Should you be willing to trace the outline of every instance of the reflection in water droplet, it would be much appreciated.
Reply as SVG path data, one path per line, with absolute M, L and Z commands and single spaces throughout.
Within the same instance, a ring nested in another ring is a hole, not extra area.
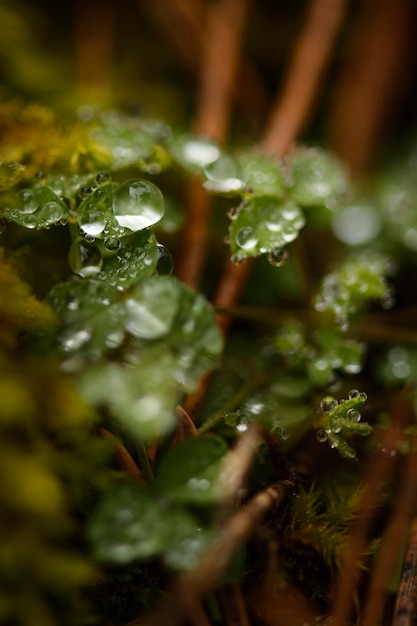
M 361 414 L 356 409 L 352 408 L 348 410 L 347 414 L 347 418 L 350 420 L 354 422 L 359 422 L 361 418 Z
M 96 176 L 95 181 L 97 185 L 100 185 L 110 180 L 110 176 L 108 172 L 102 171 L 103 172 L 99 172 Z
M 322 443 L 326 441 L 327 441 L 328 436 L 326 432 L 322 429 L 321 429 L 316 432 L 316 437 L 318 441 Z
M 158 256 L 156 271 L 158 275 L 167 275 L 171 274 L 173 270 L 174 264 L 172 256 L 165 246 L 161 244 L 157 244 Z
M 93 190 L 93 187 L 89 186 L 82 186 L 80 189 L 79 194 L 80 198 L 84 198 L 91 194 Z
M 338 401 L 332 396 L 326 396 L 321 400 L 320 405 L 321 408 L 323 412 L 329 412 L 336 408 L 338 405 Z
M 103 212 L 96 208 L 94 204 L 89 204 L 86 209 L 82 213 L 78 215 L 78 222 L 80 227 L 85 234 L 90 236 L 95 237 L 99 235 L 103 232 L 106 225 L 106 217 Z
M 29 214 L 33 213 L 38 210 L 40 203 L 37 195 L 35 191 L 31 189 L 23 189 L 18 193 L 19 200 L 19 204 L 20 212 L 24 214 Z
M 119 249 L 121 245 L 121 243 L 119 239 L 115 237 L 110 237 L 104 241 L 104 245 L 106 249 L 110 251 L 114 251 Z
M 134 231 L 142 230 L 158 222 L 164 216 L 164 200 L 161 191 L 152 183 L 146 180 L 133 179 L 126 182 L 119 187 L 114 194 L 113 203 L 113 208 L 115 217 L 119 225 Z
M 239 230 L 236 235 L 236 241 L 239 247 L 245 250 L 250 250 L 254 248 L 258 242 L 258 237 L 255 231 L 252 227 L 244 227 Z
M 267 258 L 269 263 L 274 266 L 279 267 L 284 265 L 288 259 L 288 251 L 284 248 L 275 248 L 268 253 Z
M 97 246 L 86 243 L 84 240 L 75 240 L 70 248 L 68 259 L 69 265 L 72 271 L 83 277 L 88 277 L 97 274 L 101 269 L 103 260 L 100 252 Z
M 247 259 L 238 255 L 232 255 L 231 258 L 231 260 L 234 264 L 239 265 L 244 265 L 247 261 Z
M 351 389 L 348 393 L 348 398 L 351 399 L 358 398 L 360 394 L 360 392 L 356 389 Z
M 74 351 L 79 349 L 91 339 L 92 333 L 91 329 L 87 328 L 83 328 L 81 329 L 72 329 L 62 334 L 61 339 L 61 343 L 64 350 L 69 352 Z
M 41 210 L 42 216 L 46 221 L 48 223 L 54 223 L 59 221 L 63 217 L 64 213 L 64 207 L 57 202 L 52 200 L 43 205 Z

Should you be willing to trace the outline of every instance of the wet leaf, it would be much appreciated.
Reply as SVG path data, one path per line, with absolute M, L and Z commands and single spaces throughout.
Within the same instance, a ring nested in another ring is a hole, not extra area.
M 158 470 L 157 479 L 157 484 L 160 489 L 166 492 L 173 501 L 182 503 L 209 504 L 215 502 L 218 497 L 217 481 L 221 467 L 221 462 L 228 448 L 222 439 L 210 436 L 190 439 L 180 442 L 169 450 L 164 457 Z
M 276 253 L 287 244 L 297 238 L 299 230 L 305 225 L 305 219 L 301 210 L 293 202 L 286 202 L 275 196 L 266 195 L 258 196 L 247 196 L 232 219 L 229 230 L 230 247 L 232 252 L 236 257 L 241 258 L 257 256 L 263 253 Z

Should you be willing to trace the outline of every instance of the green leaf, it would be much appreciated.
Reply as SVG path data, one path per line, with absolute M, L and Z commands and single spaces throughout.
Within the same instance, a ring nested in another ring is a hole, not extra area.
M 248 195 L 242 203 L 237 212 L 233 215 L 229 230 L 230 245 L 233 255 L 239 258 L 258 256 L 263 253 L 275 253 L 287 244 L 297 238 L 299 230 L 305 225 L 305 219 L 301 210 L 293 202 L 283 201 L 278 196 L 266 195 Z
M 120 299 L 120 294 L 112 287 L 102 282 L 90 279 L 83 280 L 73 280 L 58 285 L 52 289 L 46 300 L 58 316 L 58 329 L 56 337 L 59 351 L 69 357 L 76 356 L 89 359 L 96 359 L 109 350 L 120 346 L 124 338 L 124 325 L 125 311 Z
M 103 243 L 104 247 L 103 254 L 103 265 L 97 277 L 113 286 L 117 286 L 119 289 L 124 290 L 136 283 L 141 279 L 153 275 L 157 267 L 159 255 L 157 241 L 152 231 L 146 229 L 127 237 L 121 239 L 109 236 Z
M 138 559 L 146 559 L 155 557 L 162 553 L 167 543 L 167 536 L 169 529 L 169 517 L 162 514 L 161 507 L 148 491 L 132 486 L 125 486 L 106 496 L 96 511 L 89 528 L 89 538 L 92 544 L 95 555 L 98 560 L 118 564 L 125 564 Z
M 319 293 L 315 300 L 315 307 L 317 311 L 326 311 L 333 314 L 336 324 L 343 330 L 347 330 L 351 318 L 373 300 L 380 300 L 382 305 L 387 309 L 393 304 L 391 291 L 385 278 L 392 270 L 392 264 L 388 257 L 369 251 L 365 251 L 360 254 L 348 258 L 334 271 L 324 277 Z
M 20 190 L 11 203 L 11 206 L 3 210 L 3 217 L 29 229 L 37 229 L 48 228 L 52 225 L 56 224 L 60 224 L 67 219 L 69 212 L 69 206 L 59 197 L 58 197 L 50 187 L 40 184 L 35 184 L 30 187 Z
M 162 459 L 157 475 L 157 486 L 167 494 L 175 502 L 194 504 L 210 504 L 216 501 L 218 496 L 217 482 L 223 458 L 227 451 L 227 446 L 223 440 L 216 437 L 210 436 L 185 440 L 172 447 Z
M 297 204 L 308 207 L 325 204 L 327 208 L 334 209 L 347 192 L 348 186 L 346 173 L 336 157 L 326 151 L 319 148 L 301 148 L 288 155 L 285 160 L 285 165 L 287 169 L 287 183 L 291 199 Z
M 276 158 L 270 155 L 252 151 L 239 155 L 239 162 L 241 169 L 241 177 L 245 184 L 252 192 L 281 197 L 285 190 L 283 169 Z

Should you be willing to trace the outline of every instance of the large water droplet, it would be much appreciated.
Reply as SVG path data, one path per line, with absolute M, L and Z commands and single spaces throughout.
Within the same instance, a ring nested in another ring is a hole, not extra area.
M 257 245 L 258 241 L 258 237 L 255 231 L 252 227 L 244 227 L 239 230 L 236 235 L 236 241 L 239 247 L 245 250 L 251 250 Z
M 115 217 L 119 225 L 134 231 L 138 231 L 148 227 L 156 223 L 163 217 L 164 211 L 164 200 L 161 191 L 152 183 L 146 180 L 133 179 L 126 182 L 120 186 L 114 194 L 113 203 L 113 208 Z
M 64 215 L 64 206 L 61 204 L 53 200 L 51 200 L 42 206 L 41 212 L 43 218 L 48 224 L 52 224 L 59 221 Z
M 354 422 L 359 422 L 361 418 L 361 414 L 356 409 L 352 408 L 348 410 L 347 415 L 346 415 L 348 419 Z
M 38 210 L 40 204 L 39 199 L 37 194 L 34 190 L 30 189 L 23 189 L 18 193 L 19 200 L 19 204 L 20 212 L 24 214 L 29 214 L 33 213 Z
M 78 222 L 80 227 L 85 234 L 92 237 L 95 237 L 99 235 L 104 231 L 106 224 L 106 215 L 91 202 L 81 213 L 78 214 Z
M 336 408 L 338 405 L 338 401 L 332 396 L 326 396 L 321 400 L 320 405 L 321 408 L 323 412 L 329 412 Z
M 89 244 L 82 240 L 76 240 L 71 245 L 68 258 L 69 265 L 72 271 L 83 277 L 88 277 L 93 276 L 100 271 L 103 262 L 101 254 L 97 246 Z

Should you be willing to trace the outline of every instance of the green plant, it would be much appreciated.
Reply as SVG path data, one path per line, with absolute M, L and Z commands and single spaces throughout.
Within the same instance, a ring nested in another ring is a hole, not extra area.
M 5 540 L 0 553 L 0 622 L 13 625 L 100 624 L 275 624 L 280 622 L 314 624 L 379 623 L 388 594 L 397 594 L 397 615 L 402 601 L 401 563 L 412 563 L 415 486 L 416 342 L 412 285 L 416 252 L 415 144 L 367 180 L 356 180 L 332 150 L 293 143 L 307 114 L 321 72 L 314 74 L 309 92 L 286 108 L 284 91 L 280 132 L 272 124 L 259 146 L 239 128 L 225 148 L 225 121 L 204 90 L 212 69 L 220 81 L 219 98 L 230 92 L 222 77 L 233 74 L 234 47 L 224 54 L 225 71 L 211 65 L 210 48 L 202 60 L 202 93 L 195 133 L 112 106 L 49 107 L 8 98 L 0 107 L 0 365 L 1 531 Z M 223 22 L 231 23 L 229 44 L 236 47 L 246 2 L 209 2 L 215 43 Z M 12 60 L 18 67 L 25 66 L 29 31 L 20 31 L 21 53 Z M 24 93 L 31 81 L 14 79 L 7 87 Z M 12 8 L 2 10 L 7 24 L 15 24 Z M 309 71 L 295 65 L 291 75 L 305 78 Z M 316 19 L 313 11 L 305 26 L 307 39 Z M 324 44 L 326 58 L 338 16 Z M 80 25 L 90 9 L 80 7 Z M 401 536 L 411 531 L 407 549 Z M 109 19 L 107 4 L 99 19 Z

